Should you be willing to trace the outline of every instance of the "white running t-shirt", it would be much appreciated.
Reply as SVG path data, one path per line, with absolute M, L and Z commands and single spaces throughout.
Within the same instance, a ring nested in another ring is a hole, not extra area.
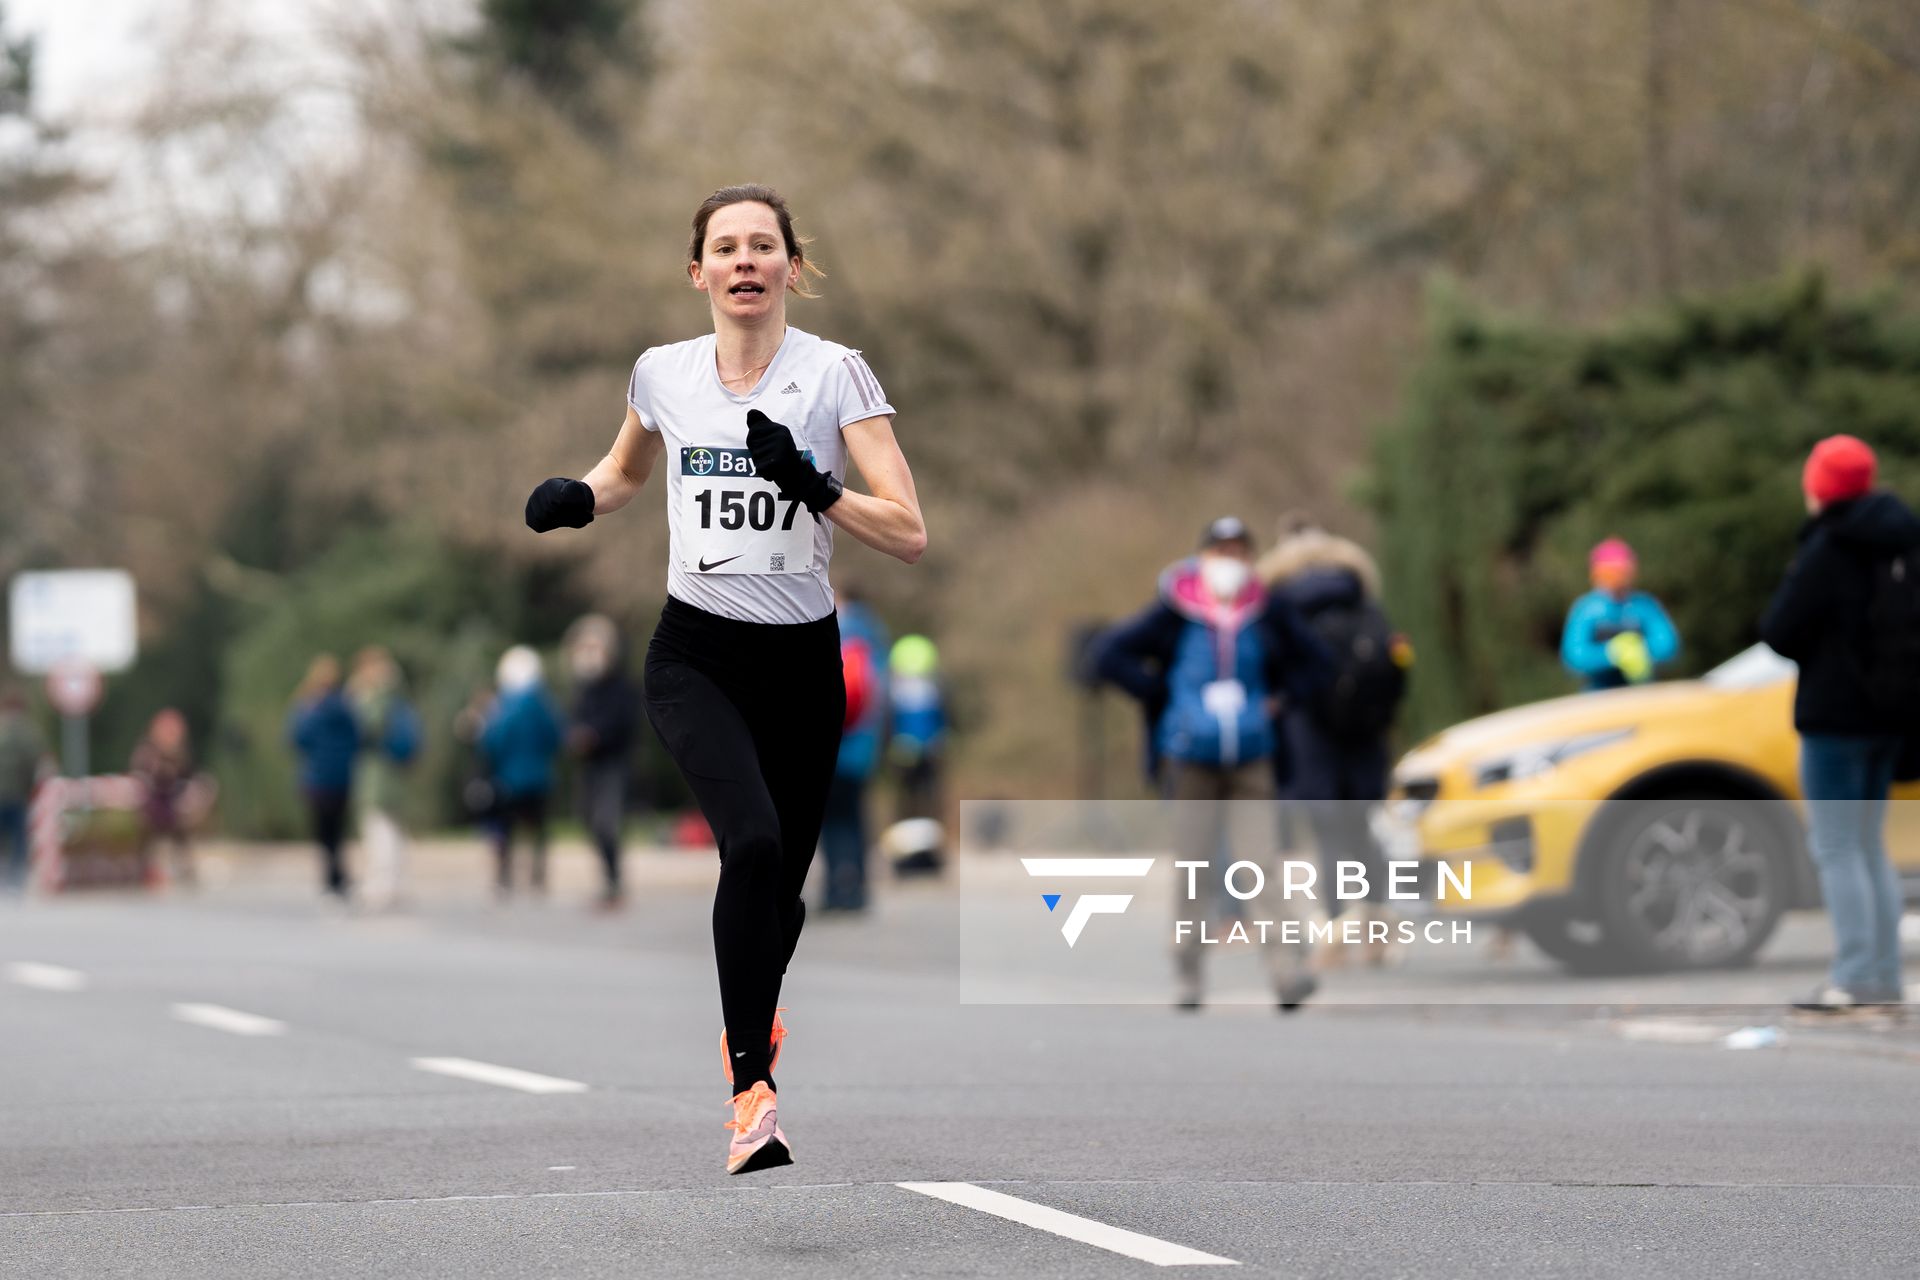
M 833 526 L 798 503 L 780 499 L 775 485 L 756 476 L 746 445 L 748 409 L 755 408 L 792 431 L 803 454 L 810 451 L 816 467 L 845 480 L 847 456 L 841 429 L 852 423 L 895 412 L 859 352 L 789 326 L 775 356 L 751 394 L 735 394 L 721 383 L 715 361 L 714 334 L 647 350 L 634 365 L 627 400 L 648 430 L 663 433 L 670 534 L 669 594 L 687 604 L 736 620 L 770 623 L 812 622 L 834 611 L 836 601 L 828 578 Z

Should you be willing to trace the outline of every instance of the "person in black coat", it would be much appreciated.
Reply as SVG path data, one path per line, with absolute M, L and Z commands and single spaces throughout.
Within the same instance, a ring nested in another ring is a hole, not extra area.
M 1331 651 L 1338 696 L 1295 701 L 1283 708 L 1277 726 L 1292 768 L 1279 791 L 1310 823 L 1326 883 L 1334 883 L 1338 861 L 1358 861 L 1365 869 L 1368 890 L 1360 917 L 1393 925 L 1398 918 L 1387 908 L 1387 867 L 1370 831 L 1371 808 L 1386 797 L 1391 768 L 1390 731 L 1404 686 L 1405 641 L 1390 633 L 1380 602 L 1380 574 L 1371 556 L 1356 543 L 1323 530 L 1307 518 L 1296 516 L 1283 528 L 1283 536 L 1257 567 L 1274 600 L 1290 607 Z M 1369 941 L 1365 952 L 1376 964 L 1386 961 L 1387 946 Z M 1325 900 L 1330 915 L 1341 915 L 1342 901 L 1330 896 Z
M 570 750 L 581 761 L 580 793 L 582 817 L 602 861 L 605 879 L 599 905 L 609 910 L 622 904 L 621 849 L 631 755 L 638 725 L 639 693 L 622 664 L 622 647 L 616 626 L 606 617 L 591 614 L 575 624 L 567 644 L 567 661 L 577 689 L 567 736 Z
M 1872 491 L 1877 462 L 1871 448 L 1844 434 L 1820 441 L 1807 461 L 1802 481 L 1810 517 L 1801 531 L 1799 550 L 1760 624 L 1767 645 L 1799 665 L 1793 720 L 1802 737 L 1801 782 L 1808 809 L 1810 842 L 1834 932 L 1836 951 L 1828 981 L 1795 1007 L 1830 1013 L 1865 1005 L 1898 1004 L 1902 998 L 1899 934 L 1903 892 L 1884 845 L 1886 804 L 1906 734 L 1912 731 L 1897 688 L 1903 670 L 1914 679 L 1912 661 L 1885 662 L 1890 648 L 1920 644 L 1920 618 L 1883 617 L 1896 562 L 1920 575 L 1920 519 L 1894 494 Z

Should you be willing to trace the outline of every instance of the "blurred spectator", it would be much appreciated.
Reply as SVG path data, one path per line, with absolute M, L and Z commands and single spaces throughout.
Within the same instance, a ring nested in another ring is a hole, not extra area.
M 1283 525 L 1283 538 L 1259 563 L 1258 572 L 1274 597 L 1292 607 L 1324 644 L 1334 660 L 1331 681 L 1311 700 L 1283 703 L 1278 730 L 1292 774 L 1279 789 L 1307 815 L 1321 860 L 1323 884 L 1334 885 L 1339 860 L 1363 863 L 1369 889 L 1362 915 L 1394 925 L 1395 915 L 1386 907 L 1386 866 L 1371 834 L 1370 807 L 1385 798 L 1390 768 L 1389 733 L 1404 693 L 1412 648 L 1394 631 L 1380 602 L 1379 572 L 1371 556 L 1359 545 L 1325 531 L 1306 518 L 1295 517 Z M 1339 916 L 1343 903 L 1331 894 L 1322 897 L 1329 916 Z M 1376 963 L 1385 961 L 1386 947 L 1369 942 L 1368 951 Z
M 1325 684 L 1330 660 L 1322 644 L 1283 601 L 1267 596 L 1253 574 L 1253 538 L 1241 520 L 1228 516 L 1207 526 L 1198 556 L 1180 561 L 1161 574 L 1158 601 L 1102 638 L 1095 661 L 1098 674 L 1138 699 L 1149 715 L 1149 772 L 1163 775 L 1163 790 L 1181 804 L 1176 814 L 1176 860 L 1211 862 L 1219 873 L 1234 859 L 1254 861 L 1270 872 L 1258 901 L 1264 917 L 1278 922 L 1302 918 L 1301 906 L 1279 893 L 1275 816 L 1263 806 L 1228 806 L 1228 800 L 1270 800 L 1274 794 L 1274 718 L 1280 698 L 1308 700 Z M 1293 1010 L 1316 989 L 1303 948 L 1274 941 L 1265 946 L 1281 1011 Z M 1182 1008 L 1198 1009 L 1202 997 L 1200 940 L 1191 930 L 1174 947 Z M 1187 870 L 1177 869 L 1176 918 L 1210 918 L 1218 896 L 1211 881 L 1197 903 L 1186 899 Z
M 29 802 L 38 779 L 48 764 L 45 739 L 28 713 L 24 697 L 17 688 L 0 689 L 0 889 L 16 893 L 24 888 L 29 854 L 28 816 Z
M 1653 595 L 1633 589 L 1637 574 L 1637 557 L 1625 541 L 1611 537 L 1593 547 L 1589 559 L 1591 590 L 1574 601 L 1562 631 L 1562 661 L 1588 691 L 1648 682 L 1658 666 L 1672 661 L 1679 654 L 1680 638 L 1665 609 Z
M 939 680 L 939 654 L 936 644 L 925 635 L 904 635 L 894 646 L 889 657 L 890 730 L 888 752 L 900 788 L 897 821 L 941 816 L 940 783 L 947 724 L 944 695 Z
M 164 708 L 153 717 L 147 731 L 133 752 L 128 772 L 142 784 L 140 856 L 142 864 L 151 875 L 157 846 L 164 841 L 170 850 L 173 878 L 190 887 L 197 882 L 183 805 L 194 770 L 186 718 L 175 708 Z
M 477 684 L 471 691 L 467 701 L 455 715 L 452 722 L 452 736 L 457 748 L 461 780 L 460 800 L 462 806 L 491 845 L 497 838 L 497 799 L 489 765 L 481 745 L 481 737 L 499 699 L 490 681 Z
M 549 803 L 555 760 L 562 744 L 561 722 L 546 690 L 542 662 L 536 650 L 524 645 L 509 648 L 497 664 L 496 679 L 499 696 L 480 736 L 480 747 L 487 760 L 494 792 L 497 889 L 504 896 L 512 890 L 511 851 L 515 830 L 525 828 L 530 836 L 532 857 L 530 883 L 535 890 L 545 890 Z
M 567 738 L 570 751 L 581 760 L 580 799 L 582 818 L 602 861 L 604 880 L 600 903 L 606 910 L 618 907 L 623 900 L 621 865 L 622 828 L 626 817 L 630 759 L 638 724 L 638 691 L 625 669 L 623 645 L 616 624 L 601 615 L 588 615 L 575 623 L 566 645 L 567 660 L 575 687 L 575 699 Z
M 886 629 L 854 583 L 838 591 L 838 613 L 847 701 L 844 728 L 828 793 L 820 843 L 826 864 L 822 909 L 832 912 L 864 910 L 867 904 L 867 863 L 869 848 L 866 802 L 868 788 L 879 761 L 881 739 L 886 719 L 887 690 L 880 664 L 888 642 Z
M 406 834 L 402 820 L 408 774 L 422 747 L 423 732 L 419 715 L 406 696 L 403 675 L 386 648 L 372 645 L 357 653 L 348 683 L 349 699 L 368 749 L 360 756 L 355 788 L 364 856 L 364 899 L 377 910 L 401 903 L 406 890 Z
M 1760 623 L 1764 642 L 1799 665 L 1793 720 L 1802 737 L 1801 781 L 1808 809 L 1809 839 L 1834 933 L 1835 951 L 1829 979 L 1795 1007 L 1810 1012 L 1843 1012 L 1862 1005 L 1899 1005 L 1903 999 L 1899 929 L 1903 906 L 1902 887 L 1883 843 L 1889 793 L 1907 740 L 1920 724 L 1920 519 L 1892 492 L 1873 492 L 1876 456 L 1864 442 L 1844 434 L 1823 440 L 1813 449 L 1802 474 L 1808 518 L 1799 535 L 1799 550 Z
M 322 851 L 325 890 L 344 902 L 350 889 L 343 848 L 355 759 L 362 745 L 359 727 L 343 690 L 339 661 L 329 653 L 315 656 L 295 695 L 288 728 L 289 738 L 300 754 L 299 782 L 311 816 L 313 834 Z

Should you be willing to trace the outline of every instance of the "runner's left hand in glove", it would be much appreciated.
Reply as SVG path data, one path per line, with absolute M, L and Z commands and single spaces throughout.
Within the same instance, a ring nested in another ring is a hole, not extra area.
M 821 473 L 799 450 L 788 427 L 769 418 L 757 408 L 747 414 L 748 433 L 747 442 L 757 475 L 775 483 L 782 498 L 801 502 L 816 516 L 839 499 L 842 492 L 841 482 L 830 473 Z
M 527 500 L 525 518 L 528 528 L 543 533 L 559 527 L 581 528 L 594 520 L 595 494 L 583 481 L 555 476 L 534 489 Z

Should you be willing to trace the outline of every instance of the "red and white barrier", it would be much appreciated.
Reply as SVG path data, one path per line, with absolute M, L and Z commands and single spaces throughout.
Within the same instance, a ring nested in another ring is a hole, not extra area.
M 166 877 L 157 860 L 146 861 L 130 855 L 126 875 L 99 874 L 108 859 L 99 857 L 83 876 L 75 877 L 69 858 L 69 835 L 80 816 L 104 811 L 130 814 L 135 821 L 143 821 L 148 789 L 140 778 L 123 774 L 77 778 L 55 777 L 44 780 L 36 791 L 29 807 L 29 889 L 50 894 L 85 885 L 144 885 L 157 888 Z M 215 790 L 211 779 L 197 777 L 190 781 L 179 805 L 188 825 L 205 816 Z

